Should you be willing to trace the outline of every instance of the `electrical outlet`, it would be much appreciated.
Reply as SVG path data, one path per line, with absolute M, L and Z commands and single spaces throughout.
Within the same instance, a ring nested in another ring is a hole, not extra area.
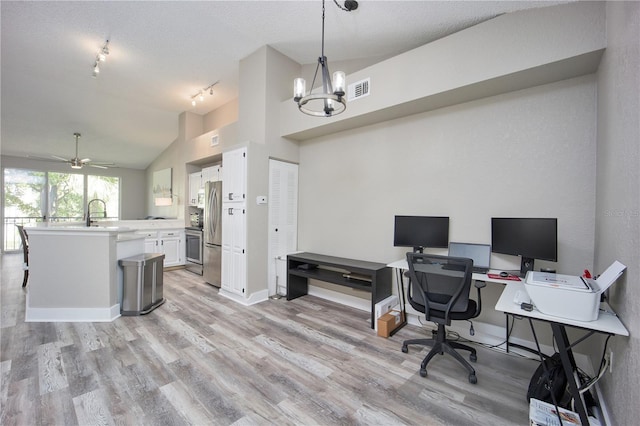
M 614 351 L 610 350 L 609 355 L 609 373 L 611 374 L 613 370 L 613 352 Z

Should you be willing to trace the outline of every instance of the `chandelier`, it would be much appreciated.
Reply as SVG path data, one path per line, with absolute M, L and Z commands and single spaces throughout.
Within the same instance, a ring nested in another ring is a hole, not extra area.
M 345 89 L 346 82 L 345 73 L 341 71 L 337 71 L 333 73 L 333 79 L 330 78 L 330 74 L 327 59 L 324 53 L 324 33 L 325 11 L 325 1 L 323 0 L 322 5 L 322 48 L 309 93 L 306 93 L 306 81 L 302 78 L 296 78 L 294 81 L 294 96 L 293 100 L 297 103 L 300 111 L 311 116 L 324 117 L 330 117 L 344 112 L 346 108 Z M 349 11 L 355 10 L 358 6 L 357 1 L 345 1 L 345 8 L 336 3 L 342 10 Z M 312 93 L 320 69 L 322 81 L 321 92 Z

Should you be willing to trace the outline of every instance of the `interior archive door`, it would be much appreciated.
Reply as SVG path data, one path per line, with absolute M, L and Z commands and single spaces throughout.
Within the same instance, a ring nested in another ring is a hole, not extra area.
M 291 163 L 270 159 L 269 164 L 269 192 L 268 203 L 269 207 L 268 216 L 269 225 L 268 242 L 268 288 L 269 296 L 286 294 L 286 254 L 297 251 L 297 222 L 298 200 L 298 165 Z

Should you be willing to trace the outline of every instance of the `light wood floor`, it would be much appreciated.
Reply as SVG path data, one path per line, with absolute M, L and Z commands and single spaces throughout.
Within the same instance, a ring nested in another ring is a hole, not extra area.
M 287 302 L 284 298 L 245 307 L 217 295 L 217 290 L 204 283 L 201 278 L 182 269 L 165 273 L 165 304 L 148 315 L 137 317 L 122 317 L 111 323 L 24 323 L 25 294 L 21 288 L 20 255 L 2 256 L 0 392 L 0 425 L 155 425 L 268 425 L 528 425 L 527 385 L 536 362 L 478 347 L 477 385 L 468 384 L 467 373 L 448 356 L 437 356 L 428 367 L 428 378 L 421 378 L 417 370 L 427 350 L 410 347 L 408 355 L 401 352 L 401 341 L 425 334 L 421 327 L 407 326 L 390 339 L 378 338 L 368 325 L 368 313 L 309 296 Z

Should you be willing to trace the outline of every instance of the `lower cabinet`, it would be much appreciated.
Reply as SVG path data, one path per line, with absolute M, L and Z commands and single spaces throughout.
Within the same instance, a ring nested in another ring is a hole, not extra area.
M 241 296 L 245 296 L 246 282 L 246 254 L 245 250 L 246 242 L 246 209 L 243 203 L 223 203 L 222 214 L 222 262 L 221 287 L 230 292 Z
M 144 249 L 146 253 L 161 253 L 165 255 L 164 262 L 164 267 L 178 266 L 185 265 L 186 248 L 185 233 L 183 229 L 178 229 L 174 230 L 148 231 L 138 231 L 138 234 L 145 235 Z

